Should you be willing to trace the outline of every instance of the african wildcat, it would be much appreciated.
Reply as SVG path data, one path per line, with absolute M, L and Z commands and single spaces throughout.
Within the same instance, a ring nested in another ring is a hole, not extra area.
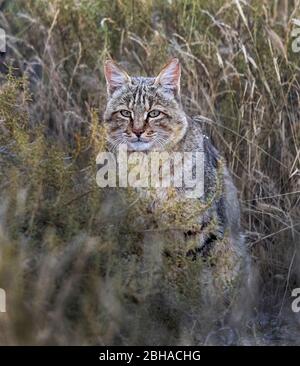
M 214 286 L 206 286 L 207 291 L 211 293 L 213 289 L 222 289 L 226 291 L 235 282 L 242 269 L 246 268 L 247 254 L 240 226 L 240 218 L 239 205 L 235 187 L 221 157 L 218 152 L 211 144 L 209 140 L 202 132 L 199 120 L 189 118 L 182 109 L 180 98 L 180 65 L 178 59 L 172 59 L 162 70 L 157 77 L 131 77 L 111 60 L 106 61 L 104 69 L 107 83 L 108 100 L 104 116 L 104 120 L 107 130 L 109 147 L 113 150 L 120 144 L 126 144 L 129 151 L 142 151 L 146 153 L 150 151 L 199 151 L 204 150 L 204 196 L 201 201 L 203 206 L 198 207 L 196 202 L 186 204 L 186 199 L 180 191 L 164 199 L 183 203 L 181 217 L 188 217 L 193 204 L 197 211 L 196 220 L 192 223 L 185 221 L 181 227 L 184 240 L 187 244 L 186 249 L 187 254 L 191 254 L 196 258 L 200 256 L 209 259 L 204 284 Z M 167 210 L 158 225 L 164 225 L 164 221 L 175 220 L 175 215 L 168 215 Z M 159 211 L 162 199 L 152 196 L 154 203 L 151 207 Z

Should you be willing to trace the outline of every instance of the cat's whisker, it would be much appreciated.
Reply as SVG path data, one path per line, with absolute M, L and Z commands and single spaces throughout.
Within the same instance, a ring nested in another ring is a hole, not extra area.
M 162 148 L 164 147 L 164 143 L 165 143 L 163 139 L 159 138 L 158 138 L 153 142 L 156 143 Z
M 117 147 L 121 144 L 126 143 L 126 141 L 122 135 L 117 135 L 111 143 L 112 149 L 114 151 L 115 151 Z

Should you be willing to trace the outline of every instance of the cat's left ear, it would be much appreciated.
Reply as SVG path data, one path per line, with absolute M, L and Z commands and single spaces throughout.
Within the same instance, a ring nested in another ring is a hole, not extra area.
M 111 95 L 116 89 L 120 88 L 125 85 L 125 84 L 130 83 L 130 78 L 126 71 L 124 70 L 113 61 L 111 60 L 107 60 L 104 65 L 104 72 L 106 80 L 107 86 L 107 91 L 108 95 Z
M 166 64 L 157 77 L 155 81 L 155 84 L 172 90 L 175 94 L 179 95 L 180 93 L 180 83 L 181 69 L 179 61 L 177 58 L 173 58 L 167 65 Z

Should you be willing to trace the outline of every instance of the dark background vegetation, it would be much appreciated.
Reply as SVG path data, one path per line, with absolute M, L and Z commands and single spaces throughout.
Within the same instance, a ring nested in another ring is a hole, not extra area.
M 300 344 L 299 315 L 291 313 L 291 290 L 299 285 L 300 175 L 300 101 L 299 54 L 292 51 L 292 29 L 300 26 L 300 5 L 298 0 L 243 1 L 195 0 L 168 1 L 124 0 L 107 1 L 101 0 L 1 0 L 0 26 L 7 32 L 7 53 L 1 56 L 0 127 L 0 286 L 7 290 L 8 312 L 0 317 L 0 344 L 7 344 L 272 344 Z M 167 281 L 159 282 L 155 276 L 159 262 L 159 280 L 167 278 L 170 271 L 153 242 L 150 250 L 135 227 L 130 226 L 130 215 L 139 214 L 135 207 L 125 208 L 121 199 L 115 196 L 107 198 L 95 185 L 95 156 L 104 146 L 101 125 L 101 116 L 106 102 L 106 90 L 102 68 L 104 59 L 111 57 L 118 61 L 132 74 L 155 75 L 169 58 L 174 56 L 180 59 L 182 67 L 182 91 L 184 107 L 190 116 L 201 115 L 205 120 L 203 128 L 226 158 L 240 193 L 243 226 L 258 280 L 258 288 L 252 314 L 237 335 L 222 326 L 222 316 L 212 309 L 200 309 L 187 329 L 181 329 L 180 312 L 189 313 L 193 302 L 194 268 L 183 278 L 182 287 L 191 289 L 187 297 L 191 305 L 180 297 L 185 290 L 173 287 L 168 296 L 176 302 L 149 308 L 149 297 L 155 297 L 158 284 L 168 293 Z M 215 325 L 204 320 L 210 317 L 216 319 Z M 156 314 L 154 321 L 148 314 Z

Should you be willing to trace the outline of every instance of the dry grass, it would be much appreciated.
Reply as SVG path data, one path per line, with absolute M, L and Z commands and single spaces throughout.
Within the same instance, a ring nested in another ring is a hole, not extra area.
M 0 25 L 7 31 L 8 51 L 0 66 L 1 76 L 0 107 L 0 255 L 0 286 L 7 290 L 9 312 L 0 316 L 1 331 L 0 344 L 103 344 L 226 343 L 231 338 L 242 344 L 284 344 L 299 343 L 299 320 L 290 310 L 292 288 L 299 286 L 300 192 L 300 103 L 299 54 L 293 53 L 291 32 L 295 25 L 293 19 L 300 18 L 300 4 L 298 0 L 261 1 L 197 0 L 174 1 L 118 0 L 110 2 L 101 0 L 22 0 L 18 1 L 0 1 L 1 14 Z M 160 254 L 166 244 L 158 238 L 145 239 L 137 228 L 130 226 L 130 214 L 118 194 L 107 196 L 95 187 L 95 155 L 103 146 L 100 120 L 106 99 L 102 63 L 109 56 L 121 62 L 131 73 L 153 75 L 171 55 L 179 58 L 183 67 L 182 89 L 184 106 L 190 115 L 201 115 L 206 122 L 203 127 L 226 157 L 239 190 L 243 211 L 243 224 L 259 280 L 259 294 L 254 307 L 254 314 L 240 330 L 237 338 L 227 329 L 222 328 L 223 314 L 199 304 L 196 279 L 199 269 L 196 263 L 187 263 L 187 270 L 179 274 L 181 284 L 171 287 L 168 275 L 178 272 Z M 156 240 L 157 246 L 146 245 Z

